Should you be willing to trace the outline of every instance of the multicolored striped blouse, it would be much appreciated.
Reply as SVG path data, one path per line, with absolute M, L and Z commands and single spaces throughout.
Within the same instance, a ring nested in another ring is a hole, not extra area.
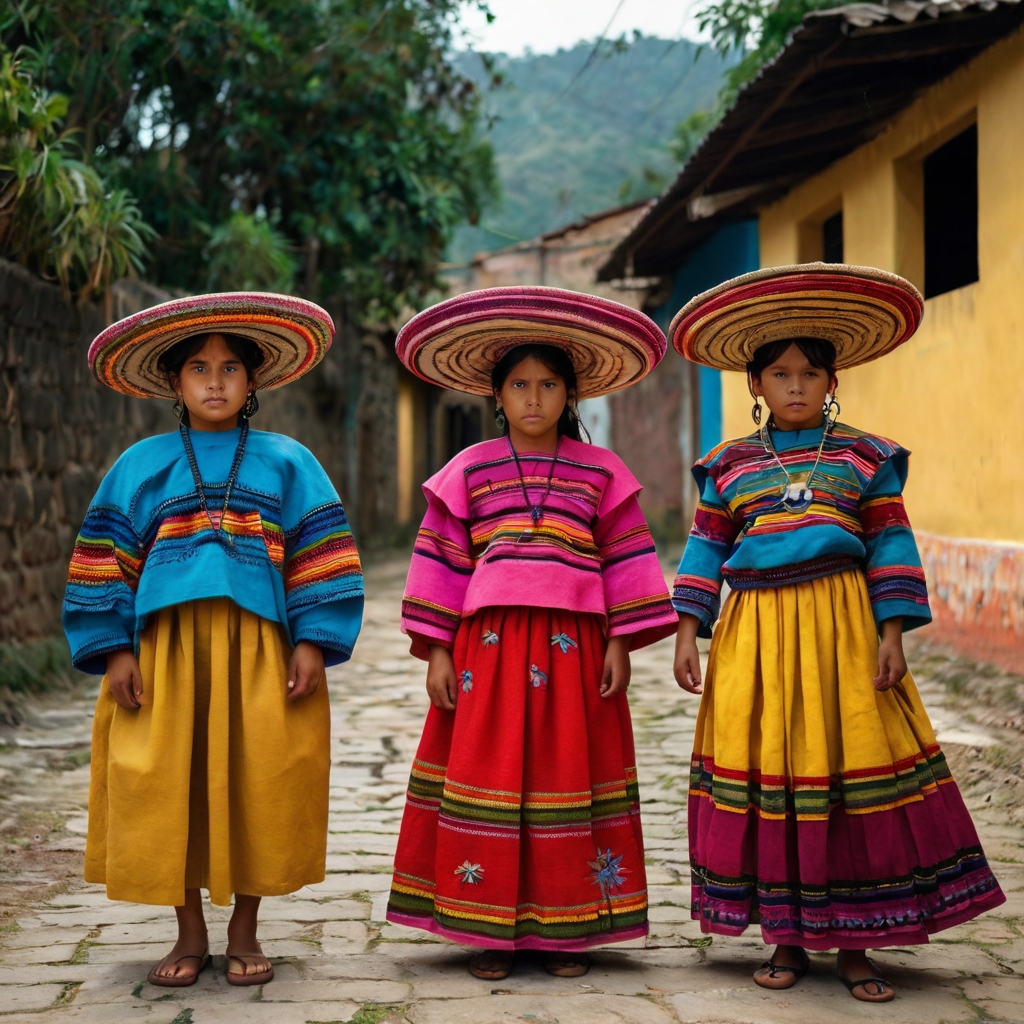
M 901 496 L 908 472 L 908 451 L 886 439 L 837 423 L 826 440 L 818 467 L 809 485 L 814 496 L 807 508 L 792 512 L 781 503 L 788 479 L 757 433 L 720 444 L 692 468 L 701 496 L 675 582 L 672 602 L 677 610 L 700 618 L 700 635 L 707 636 L 719 613 L 722 578 L 735 590 L 771 587 L 811 580 L 855 567 L 864 570 L 876 621 L 902 616 L 906 630 L 931 621 L 924 572 Z M 811 473 L 824 428 L 801 431 L 772 431 L 771 439 L 791 478 Z
M 562 437 L 557 455 L 520 454 L 521 475 L 507 437 L 480 443 L 461 452 L 423 486 L 429 506 L 416 540 L 402 610 L 402 629 L 412 637 L 412 654 L 426 658 L 428 644 L 452 645 L 462 618 L 488 606 L 539 606 L 599 615 L 606 623 L 608 635 L 628 634 L 634 649 L 673 633 L 678 625 L 650 531 L 636 498 L 641 486 L 617 456 L 608 450 Z M 529 512 L 533 505 L 541 505 L 544 513 L 535 524 Z
M 107 653 L 135 646 L 149 613 L 190 600 L 225 597 L 265 619 L 281 622 L 291 643 L 308 640 L 323 649 L 326 664 L 336 664 L 350 657 L 361 623 L 364 590 L 360 561 L 346 516 L 334 487 L 314 456 L 291 437 L 251 429 L 226 514 L 221 521 L 225 487 L 240 434 L 238 429 L 224 432 L 190 432 L 210 514 L 221 530 L 218 537 L 201 505 L 178 431 L 141 440 L 124 453 L 102 481 L 77 538 L 65 593 L 62 620 L 77 668 L 102 674 Z

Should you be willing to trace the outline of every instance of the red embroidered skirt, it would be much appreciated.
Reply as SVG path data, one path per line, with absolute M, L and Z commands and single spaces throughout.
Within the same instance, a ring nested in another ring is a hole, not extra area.
M 576 949 L 643 936 L 647 931 L 647 894 L 632 727 L 625 693 L 603 699 L 599 693 L 606 643 L 597 617 L 543 608 L 510 607 L 484 609 L 461 623 L 453 654 L 460 691 L 454 713 L 431 707 L 411 774 L 387 915 L 388 921 L 431 931 L 467 945 L 504 949 Z

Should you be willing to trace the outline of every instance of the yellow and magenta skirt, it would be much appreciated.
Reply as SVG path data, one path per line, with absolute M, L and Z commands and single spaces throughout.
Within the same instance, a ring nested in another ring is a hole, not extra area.
M 105 884 L 109 898 L 147 904 L 181 906 L 187 888 L 208 888 L 212 902 L 226 906 L 234 893 L 258 896 L 284 895 L 325 877 L 330 757 L 330 710 L 325 680 L 312 696 L 293 704 L 286 700 L 290 650 L 281 625 L 242 609 L 226 598 L 183 603 L 152 615 L 142 636 L 139 660 L 145 690 L 141 708 L 131 711 L 116 704 L 104 678 L 94 719 L 85 880 Z
M 951 776 L 911 676 L 887 692 L 876 691 L 878 641 L 864 576 L 856 569 L 796 585 L 732 592 L 716 627 L 697 725 L 689 791 L 688 828 L 693 889 L 692 914 L 706 932 L 736 935 L 759 923 L 765 941 L 814 949 L 867 948 L 927 942 L 930 934 L 964 921 L 1004 902 L 960 793 Z

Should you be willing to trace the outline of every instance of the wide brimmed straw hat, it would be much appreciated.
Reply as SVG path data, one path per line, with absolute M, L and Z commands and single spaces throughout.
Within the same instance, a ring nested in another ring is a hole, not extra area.
M 418 377 L 449 389 L 481 395 L 492 395 L 491 372 L 496 364 L 511 348 L 532 342 L 562 348 L 571 358 L 578 380 L 577 397 L 583 400 L 627 387 L 646 376 L 663 358 L 667 345 L 662 331 L 643 313 L 604 298 L 556 288 L 536 286 L 510 286 L 473 291 L 450 298 L 419 313 L 403 327 L 396 340 L 396 350 L 403 364 Z
M 88 357 L 90 367 L 101 382 L 118 391 L 136 397 L 177 398 L 165 373 L 157 366 L 161 356 L 182 339 L 199 334 L 216 332 L 248 337 L 262 349 L 265 359 L 255 374 L 258 389 L 275 389 L 296 379 L 318 364 L 330 347 L 335 331 L 331 316 L 319 306 L 306 300 L 280 294 L 257 292 L 232 292 L 193 296 L 162 303 L 121 320 L 105 329 L 91 344 Z
M 691 299 L 672 320 L 669 334 L 675 349 L 688 359 L 716 369 L 744 371 L 757 348 L 781 339 L 816 338 L 828 340 L 837 348 L 836 369 L 848 368 L 879 358 L 907 341 L 920 326 L 925 302 L 916 287 L 902 277 L 874 268 L 838 264 L 812 263 L 800 265 L 766 268 L 734 278 Z

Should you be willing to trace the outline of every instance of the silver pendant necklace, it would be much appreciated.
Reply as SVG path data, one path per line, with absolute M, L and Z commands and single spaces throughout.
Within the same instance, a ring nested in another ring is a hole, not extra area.
M 827 416 L 823 425 L 822 436 L 813 465 L 809 473 L 791 474 L 781 459 L 770 437 L 770 427 L 774 421 L 771 416 L 760 431 L 760 438 L 767 454 L 772 455 L 787 479 L 783 493 L 781 503 L 788 512 L 799 513 L 806 511 L 814 500 L 815 495 L 810 485 L 819 464 L 825 443 L 833 424 Z

